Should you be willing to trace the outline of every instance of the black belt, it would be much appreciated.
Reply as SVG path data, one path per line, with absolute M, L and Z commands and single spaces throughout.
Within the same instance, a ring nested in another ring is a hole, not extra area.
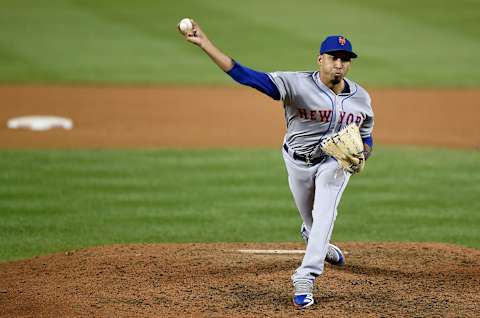
M 304 155 L 293 152 L 292 155 L 293 159 L 302 161 L 308 164 L 309 165 L 315 165 L 324 162 L 328 157 L 329 156 L 325 155 L 318 157 L 312 158 L 312 157 L 308 155 Z M 285 144 L 283 146 L 284 150 L 288 153 L 290 153 L 289 150 L 288 146 Z

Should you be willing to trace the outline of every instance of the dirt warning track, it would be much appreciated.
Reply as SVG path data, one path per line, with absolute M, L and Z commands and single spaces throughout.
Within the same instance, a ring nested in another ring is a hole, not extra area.
M 280 147 L 285 129 L 282 105 L 252 89 L 233 87 L 68 87 L 43 86 L 0 86 L 0 148 L 86 148 L 157 147 L 161 148 L 176 147 Z M 376 118 L 374 137 L 376 144 L 407 144 L 480 149 L 480 143 L 480 90 L 454 90 L 370 89 Z M 72 118 L 75 127 L 69 131 L 57 129 L 43 132 L 19 131 L 6 128 L 8 118 L 27 115 L 52 115 Z

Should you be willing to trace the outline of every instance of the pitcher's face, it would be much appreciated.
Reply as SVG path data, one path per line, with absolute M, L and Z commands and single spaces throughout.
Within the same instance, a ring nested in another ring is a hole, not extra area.
M 346 52 L 340 51 L 338 52 L 332 52 L 319 55 L 317 61 L 319 66 L 319 70 L 323 77 L 333 84 L 339 84 L 347 74 L 350 68 L 351 64 L 351 56 Z

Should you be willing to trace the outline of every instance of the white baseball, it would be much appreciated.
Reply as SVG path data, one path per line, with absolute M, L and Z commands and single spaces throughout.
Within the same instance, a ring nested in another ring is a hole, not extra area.
M 193 27 L 192 22 L 189 18 L 183 18 L 179 23 L 179 27 L 182 32 L 182 33 L 187 34 L 187 33 L 192 31 Z

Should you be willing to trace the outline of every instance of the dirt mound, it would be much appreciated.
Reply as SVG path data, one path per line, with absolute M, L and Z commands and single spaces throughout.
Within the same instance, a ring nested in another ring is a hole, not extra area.
M 302 258 L 302 254 L 242 254 L 238 249 L 303 249 L 303 244 L 284 243 L 280 244 L 149 244 L 100 247 L 0 264 L 0 316 L 5 317 L 88 317 L 231 317 L 350 316 L 448 316 L 475 317 L 480 311 L 480 250 L 444 244 L 350 243 L 339 244 L 347 254 L 347 266 L 340 268 L 328 265 L 324 274 L 318 279 L 315 294 L 317 303 L 310 310 L 296 311 L 291 304 L 291 286 L 289 277 Z

